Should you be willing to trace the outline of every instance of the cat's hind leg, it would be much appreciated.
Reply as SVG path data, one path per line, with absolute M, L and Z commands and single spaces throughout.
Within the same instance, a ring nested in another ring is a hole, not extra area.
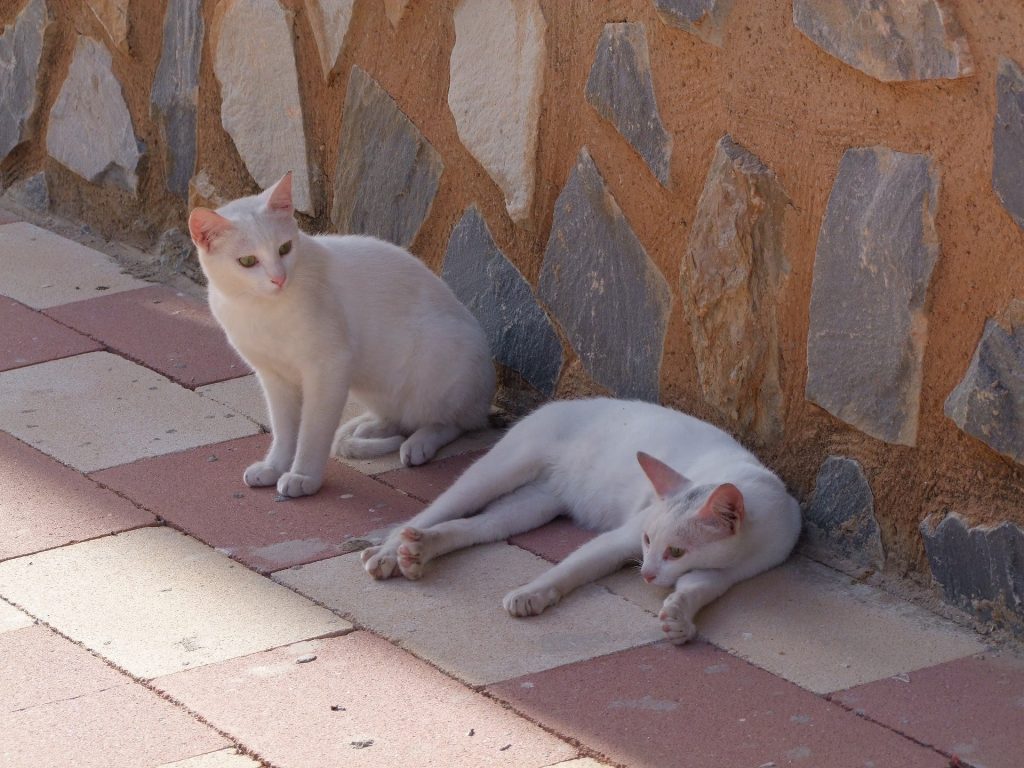
M 513 616 L 522 617 L 540 614 L 574 589 L 611 573 L 642 554 L 640 527 L 632 522 L 598 536 L 576 550 L 562 561 L 526 585 L 510 592 L 503 598 L 503 606 Z
M 406 466 L 417 466 L 425 463 L 432 459 L 439 449 L 453 440 L 460 435 L 462 431 L 458 426 L 449 424 L 427 425 L 418 429 L 403 442 L 400 449 L 400 456 L 402 463 Z
M 431 527 L 421 528 L 410 525 L 400 529 L 401 544 L 398 549 L 398 565 L 402 575 L 411 580 L 421 578 L 426 562 L 455 550 L 478 544 L 503 540 L 509 537 L 541 526 L 557 517 L 564 509 L 564 504 L 553 494 L 535 483 L 522 487 L 494 501 L 478 515 L 441 522 Z

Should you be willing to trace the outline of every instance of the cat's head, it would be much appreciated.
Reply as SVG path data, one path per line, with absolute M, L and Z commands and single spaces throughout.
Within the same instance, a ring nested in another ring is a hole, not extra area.
M 291 171 L 261 194 L 238 199 L 214 211 L 204 208 L 194 208 L 189 217 L 189 230 L 198 252 L 200 264 L 210 284 L 228 296 L 247 295 L 261 297 L 274 297 L 287 289 L 291 271 L 295 264 L 298 233 L 292 199 L 292 176 Z
M 687 478 L 648 454 L 641 452 L 636 455 L 640 465 L 653 487 L 656 496 L 652 513 L 648 515 L 642 538 L 643 556 L 641 574 L 645 580 L 658 586 L 669 587 L 685 572 L 696 567 L 714 566 L 716 558 L 739 531 L 744 522 L 744 502 L 742 494 L 736 486 L 728 483 L 719 485 L 695 485 Z

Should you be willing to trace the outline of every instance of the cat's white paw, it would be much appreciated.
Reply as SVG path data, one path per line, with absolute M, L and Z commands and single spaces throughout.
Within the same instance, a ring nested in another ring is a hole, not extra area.
M 435 536 L 429 531 L 424 531 L 407 525 L 400 532 L 401 543 L 398 547 L 398 566 L 403 576 L 410 580 L 418 580 L 423 574 L 424 565 L 432 559 L 434 547 L 432 546 Z
M 503 600 L 503 606 L 510 615 L 520 617 L 539 615 L 547 608 L 557 603 L 561 596 L 555 588 L 534 588 L 529 584 L 507 594 Z
M 277 482 L 277 490 L 280 495 L 292 498 L 315 494 L 320 488 L 322 484 L 322 479 L 310 476 L 292 472 L 287 472 L 282 474 Z
M 395 549 L 387 544 L 369 547 L 361 551 L 361 559 L 368 574 L 379 581 L 390 578 L 397 573 L 397 553 Z
M 418 439 L 411 438 L 402 443 L 399 453 L 401 462 L 407 467 L 418 466 L 428 462 L 436 454 L 436 449 L 430 442 L 426 442 Z
M 697 632 L 691 617 L 692 613 L 682 600 L 674 600 L 671 595 L 664 603 L 659 615 L 666 638 L 675 644 L 682 645 L 694 638 Z
M 276 485 L 283 472 L 266 461 L 260 461 L 251 465 L 244 471 L 243 478 L 244 483 L 250 487 L 264 487 Z

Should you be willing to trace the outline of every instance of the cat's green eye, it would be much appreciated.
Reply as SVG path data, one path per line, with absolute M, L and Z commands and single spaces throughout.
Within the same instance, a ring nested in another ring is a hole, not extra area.
M 292 241 L 287 241 L 279 247 L 279 256 L 284 256 L 291 252 L 292 246 Z
M 254 255 L 249 255 L 238 258 L 237 262 L 244 268 L 250 268 L 255 266 L 258 260 Z
M 670 559 L 677 559 L 681 557 L 685 554 L 685 550 L 681 548 L 675 547 L 668 547 L 666 551 L 666 556 Z

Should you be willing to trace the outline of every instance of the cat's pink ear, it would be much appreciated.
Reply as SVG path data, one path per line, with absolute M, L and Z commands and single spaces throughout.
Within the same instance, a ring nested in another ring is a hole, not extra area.
M 745 511 L 743 495 L 735 485 L 727 483 L 717 487 L 711 494 L 708 499 L 698 513 L 698 518 L 702 522 L 718 531 L 722 537 L 734 535 L 739 529 L 744 519 Z
M 219 236 L 233 227 L 230 221 L 217 213 L 206 208 L 196 208 L 190 214 L 188 224 L 191 237 L 195 244 L 202 249 L 209 251 L 214 240 Z
M 657 495 L 661 498 L 665 498 L 679 492 L 691 482 L 687 478 L 657 459 L 643 452 L 637 452 L 637 459 L 641 467 L 651 483 Z
M 293 215 L 292 185 L 292 173 L 290 170 L 271 188 L 267 203 L 267 207 L 270 212 Z

